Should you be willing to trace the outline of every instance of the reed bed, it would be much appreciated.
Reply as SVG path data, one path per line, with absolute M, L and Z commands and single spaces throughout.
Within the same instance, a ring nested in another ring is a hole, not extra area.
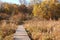
M 35 19 L 30 20 L 25 22 L 24 26 L 29 36 L 32 40 L 60 40 L 60 20 L 57 21 L 53 20 L 40 20 L 35 18 Z

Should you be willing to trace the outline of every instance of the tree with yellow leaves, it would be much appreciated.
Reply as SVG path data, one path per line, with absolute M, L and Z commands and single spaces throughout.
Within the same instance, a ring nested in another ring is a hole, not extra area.
M 60 6 L 59 5 L 60 5 L 60 3 L 57 0 L 49 0 L 49 1 L 47 0 L 47 1 L 44 1 L 39 4 L 34 5 L 34 7 L 33 7 L 33 14 L 34 16 L 39 16 L 43 18 L 50 19 L 51 18 L 51 19 L 58 19 L 58 14 L 60 16 L 60 11 L 59 11 L 60 9 L 59 10 Z M 37 5 L 38 5 L 38 6 Z M 59 13 L 58 13 L 59 12 Z

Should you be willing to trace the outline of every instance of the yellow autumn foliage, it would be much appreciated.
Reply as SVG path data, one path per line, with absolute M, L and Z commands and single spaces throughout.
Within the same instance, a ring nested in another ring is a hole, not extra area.
M 34 16 L 38 16 L 43 18 L 47 18 L 45 17 L 50 18 L 56 18 L 60 17 L 60 10 L 59 12 L 60 8 L 59 10 L 60 6 L 60 3 L 58 2 L 53 2 L 52 0 L 50 1 L 46 2 L 48 1 L 41 2 L 40 4 L 35 4 L 33 8 L 33 14 Z
M 35 4 L 33 9 L 33 13 L 35 17 L 37 14 L 36 14 L 38 9 L 38 5 L 36 4 Z
M 33 14 L 34 16 L 38 16 L 43 17 L 43 14 L 44 16 L 47 10 L 46 5 L 43 1 L 43 3 L 34 5 L 33 10 Z

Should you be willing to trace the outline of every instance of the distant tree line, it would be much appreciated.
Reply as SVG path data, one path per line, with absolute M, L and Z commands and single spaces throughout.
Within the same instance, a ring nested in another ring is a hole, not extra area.
M 22 5 L 10 4 L 6 3 L 2 3 L 1 7 L 0 8 L 0 15 L 3 14 L 3 15 L 6 14 L 8 14 L 6 15 L 5 15 L 7 19 L 7 15 L 10 16 L 8 17 L 16 15 L 20 13 L 22 13 L 24 15 L 29 14 L 29 16 L 32 12 L 32 7 L 31 6 L 29 7 L 25 6 L 27 5 L 22 4 Z M 2 17 L 4 18 L 6 18 L 4 16 Z M 3 16 L 0 16 L 1 17 Z

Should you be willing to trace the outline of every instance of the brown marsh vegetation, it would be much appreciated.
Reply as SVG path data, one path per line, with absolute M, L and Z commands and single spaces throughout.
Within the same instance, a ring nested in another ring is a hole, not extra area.
M 47 20 L 49 21 L 45 20 L 40 20 L 36 18 L 31 20 L 30 20 L 26 22 L 25 22 L 24 26 L 26 30 L 28 33 L 28 34 L 32 40 L 60 40 L 60 20 L 57 21 L 53 20 Z

